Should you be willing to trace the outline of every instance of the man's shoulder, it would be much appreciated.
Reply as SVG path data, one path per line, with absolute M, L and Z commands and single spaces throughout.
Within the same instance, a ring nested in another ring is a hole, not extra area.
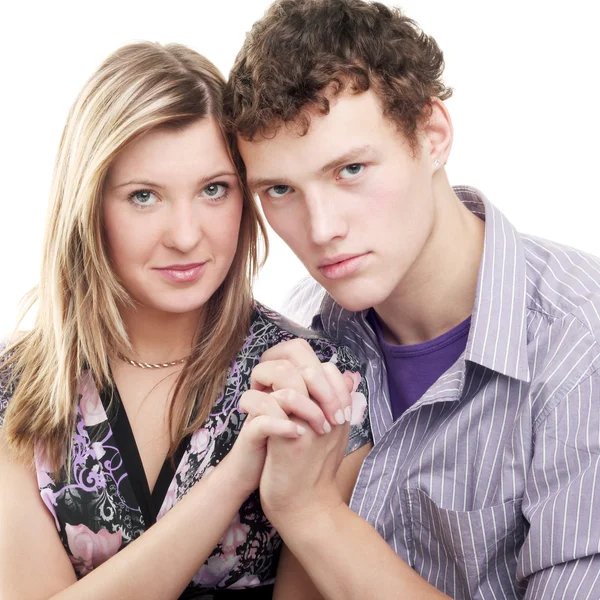
M 259 327 L 268 337 L 278 335 L 285 337 L 296 337 L 304 339 L 314 339 L 325 338 L 324 333 L 312 329 L 300 322 L 291 315 L 287 316 L 268 307 L 259 302 L 255 302 L 255 308 L 252 319 L 252 328 Z
M 531 236 L 523 236 L 527 276 L 527 305 L 530 310 L 540 313 L 552 321 L 574 318 L 580 321 L 597 339 L 600 335 L 600 258 L 570 247 L 551 241 Z
M 325 289 L 315 280 L 312 277 L 308 276 L 299 281 L 292 289 L 284 302 L 283 309 L 284 314 L 295 322 L 307 327 L 312 327 L 314 317 L 320 313 L 324 301 L 328 295 Z
M 304 326 L 323 333 L 328 337 L 350 348 L 365 362 L 378 362 L 382 359 L 377 343 L 365 317 L 366 311 L 355 312 L 345 309 L 334 300 L 320 284 L 312 278 L 308 277 L 301 280 L 292 290 L 283 306 L 284 314 Z
M 536 404 L 541 414 L 549 414 L 550 409 L 582 385 L 592 385 L 595 389 L 600 387 L 600 260 L 596 257 L 558 243 L 531 236 L 523 236 L 526 263 L 527 313 L 527 340 L 531 377 L 532 397 L 537 399 Z

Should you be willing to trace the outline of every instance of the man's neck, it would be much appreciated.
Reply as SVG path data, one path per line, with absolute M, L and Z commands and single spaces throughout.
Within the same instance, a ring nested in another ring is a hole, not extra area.
M 374 307 L 383 326 L 382 330 L 387 341 L 398 344 L 416 344 L 433 339 L 450 330 L 470 316 L 473 308 L 481 259 L 483 251 L 485 226 L 483 221 L 466 208 L 449 185 L 439 193 L 435 220 L 431 234 L 419 258 L 394 291 L 383 303 Z

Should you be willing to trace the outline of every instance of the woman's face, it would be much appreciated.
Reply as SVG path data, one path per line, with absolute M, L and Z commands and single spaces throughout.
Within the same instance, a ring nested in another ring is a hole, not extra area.
M 236 251 L 243 204 L 243 193 L 220 130 L 214 119 L 206 117 L 184 128 L 158 128 L 143 135 L 119 154 L 109 171 L 104 191 L 103 212 L 109 255 L 114 271 L 136 302 L 143 307 L 170 313 L 184 313 L 199 310 L 223 282 L 232 263 Z

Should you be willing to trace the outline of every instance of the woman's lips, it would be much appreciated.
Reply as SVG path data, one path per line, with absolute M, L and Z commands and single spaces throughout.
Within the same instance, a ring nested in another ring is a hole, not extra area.
M 155 269 L 164 277 L 168 280 L 175 283 L 188 283 L 196 281 L 201 275 L 204 270 L 206 263 L 193 263 L 195 264 L 181 265 L 173 265 L 163 268 Z

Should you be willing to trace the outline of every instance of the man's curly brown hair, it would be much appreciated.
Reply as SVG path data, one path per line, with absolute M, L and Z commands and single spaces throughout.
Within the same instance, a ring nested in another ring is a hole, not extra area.
M 225 94 L 225 109 L 231 132 L 249 140 L 274 135 L 282 124 L 295 124 L 303 136 L 309 129 L 311 108 L 325 114 L 329 113 L 329 98 L 344 90 L 359 93 L 373 88 L 381 103 L 385 115 L 399 125 L 413 148 L 417 147 L 417 128 L 420 120 L 430 108 L 432 98 L 448 99 L 452 92 L 441 81 L 444 66 L 443 55 L 434 39 L 424 34 L 412 20 L 404 16 L 399 9 L 361 0 L 279 0 L 270 6 L 263 18 L 254 24 L 237 57 L 230 75 Z

